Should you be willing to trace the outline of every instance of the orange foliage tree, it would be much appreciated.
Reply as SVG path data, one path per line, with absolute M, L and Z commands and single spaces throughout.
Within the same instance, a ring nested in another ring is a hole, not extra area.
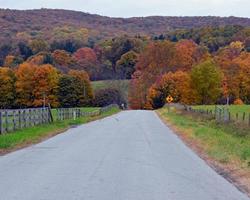
M 20 65 L 16 71 L 16 75 L 17 79 L 16 83 L 17 103 L 20 107 L 34 107 L 42 106 L 45 98 L 46 107 L 49 102 L 54 108 L 58 106 L 57 94 L 59 74 L 57 70 L 53 66 L 49 65 L 43 65 L 39 66 L 29 63 L 25 63 Z
M 176 42 L 175 48 L 176 50 L 174 58 L 175 62 L 175 65 L 178 71 L 179 70 L 190 71 L 193 65 L 197 64 L 206 59 L 210 56 L 207 49 L 203 47 L 198 46 L 197 44 L 190 40 L 180 40 L 177 44 Z
M 240 42 L 234 42 L 229 45 L 229 46 L 225 48 L 220 50 L 215 58 L 215 59 L 217 63 L 220 67 L 224 75 L 223 82 L 223 94 L 225 98 L 230 98 L 230 102 L 232 102 L 236 99 L 241 99 L 246 103 L 250 103 L 249 86 L 250 82 L 249 84 L 250 57 L 250 53 L 248 52 L 244 52 L 243 49 L 243 44 Z
M 16 83 L 17 103 L 19 106 L 24 107 L 29 107 L 33 106 L 34 98 L 33 90 L 35 85 L 36 85 L 35 74 L 37 67 L 36 65 L 33 65 L 29 63 L 23 63 L 17 68 L 16 73 L 17 80 Z
M 48 103 L 53 107 L 58 107 L 59 104 L 57 96 L 58 84 L 60 74 L 59 73 L 56 68 L 55 69 L 52 65 L 46 64 L 48 65 L 44 65 L 37 67 L 34 76 L 35 84 L 33 90 L 34 101 L 33 102 L 33 106 L 37 107 L 41 106 L 45 103 L 47 107 Z
M 130 99 L 134 99 L 130 104 L 131 107 L 140 109 L 144 107 L 147 101 L 146 100 L 148 90 L 151 86 L 163 73 L 173 70 L 174 63 L 173 60 L 175 52 L 175 47 L 174 43 L 167 41 L 162 42 L 156 42 L 149 44 L 143 53 L 139 56 L 139 60 L 136 66 L 136 70 L 139 71 L 136 76 L 133 76 L 130 89 Z M 141 106 L 138 107 L 138 103 L 133 102 L 141 102 Z M 133 96 L 136 92 L 140 95 Z M 136 100 L 136 96 L 140 98 Z M 140 74 L 140 76 L 137 75 Z
M 90 76 L 91 77 L 92 77 L 96 74 L 98 69 L 96 67 L 97 62 L 97 58 L 96 54 L 93 49 L 85 47 L 85 48 L 78 49 L 73 55 L 75 59 L 77 62 L 77 69 L 82 70 L 84 70 L 88 72 Z
M 173 98 L 175 103 L 176 102 L 181 103 L 190 104 L 195 101 L 194 100 L 194 93 L 192 89 L 191 88 L 191 82 L 189 74 L 186 72 L 180 71 L 174 72 L 176 73 L 171 72 L 167 73 L 162 76 L 160 80 L 153 84 L 149 90 L 147 98 L 148 102 L 154 109 L 162 107 L 166 102 L 166 97 L 170 94 Z
M 55 66 L 63 72 L 67 72 L 71 69 L 75 69 L 77 64 L 75 59 L 71 55 L 71 54 L 66 51 L 62 50 L 55 50 L 52 54 L 53 61 L 53 65 Z
M 0 108 L 10 108 L 14 106 L 15 102 L 15 83 L 16 79 L 15 74 L 10 68 L 0 67 Z

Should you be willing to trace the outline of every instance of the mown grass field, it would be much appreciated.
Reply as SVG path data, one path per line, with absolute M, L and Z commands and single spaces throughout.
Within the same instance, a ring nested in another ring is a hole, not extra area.
M 111 115 L 116 113 L 119 112 L 119 108 L 113 108 L 111 110 L 101 114 L 100 116 L 92 117 L 84 117 L 74 120 L 54 121 L 56 122 L 50 124 L 42 125 L 37 126 L 21 130 L 11 133 L 3 135 L 0 136 L 0 154 L 2 153 L 3 154 L 10 151 L 27 146 L 31 144 L 37 143 L 47 138 L 51 137 L 64 131 L 73 126 L 74 126 L 82 124 Z M 99 109 L 97 108 L 81 108 L 87 111 L 93 111 Z
M 130 80 L 105 80 L 101 81 L 95 81 L 91 82 L 92 86 L 94 90 L 95 91 L 101 89 L 114 88 L 115 86 L 115 88 L 120 86 L 124 86 L 123 87 L 128 89 L 129 81 Z
M 101 89 L 111 89 L 109 88 L 117 89 L 121 94 L 123 98 L 127 103 L 128 105 L 128 98 L 129 88 L 129 84 L 130 80 L 104 80 L 102 81 L 93 81 L 92 83 L 91 81 L 94 92 L 96 92 Z

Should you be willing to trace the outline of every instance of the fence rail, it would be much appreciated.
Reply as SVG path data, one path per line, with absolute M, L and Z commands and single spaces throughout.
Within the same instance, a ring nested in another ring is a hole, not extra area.
M 33 108 L 27 109 L 5 110 L 0 110 L 0 134 L 8 133 L 11 132 L 25 128 L 36 126 L 36 125 L 52 123 L 54 121 L 50 107 L 46 108 Z M 62 108 L 56 109 L 56 120 L 60 121 L 70 119 L 76 119 L 81 117 L 96 116 L 108 111 L 115 107 L 118 107 L 118 105 L 113 104 L 108 106 L 107 106 L 94 111 L 88 112 L 84 111 L 80 108 Z
M 236 123 L 244 125 L 250 127 L 250 113 L 243 112 L 241 113 L 232 113 L 229 109 L 225 107 L 215 106 L 215 109 L 195 109 L 190 106 L 185 106 L 185 110 L 189 112 L 196 113 L 214 118 L 218 123 Z
M 33 109 L 28 109 L 8 110 L 0 110 L 0 134 L 2 134 L 25 128 L 31 127 L 36 125 L 49 123 L 52 122 L 52 117 L 49 108 L 31 108 Z
M 103 112 L 107 112 L 113 108 L 117 107 L 118 109 L 118 105 L 114 104 L 111 104 L 111 105 L 101 108 L 95 111 L 88 112 L 84 111 L 80 108 L 58 108 L 57 111 L 57 120 L 60 121 L 70 119 L 76 119 L 82 117 L 93 116 L 91 117 L 97 116 L 103 113 Z

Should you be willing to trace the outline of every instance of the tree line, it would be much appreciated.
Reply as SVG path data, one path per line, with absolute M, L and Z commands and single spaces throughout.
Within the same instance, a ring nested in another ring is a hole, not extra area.
M 130 83 L 130 89 L 129 98 L 130 106 L 135 109 L 155 109 L 161 107 L 165 104 L 167 95 L 171 95 L 174 99 L 174 102 L 178 102 L 186 104 L 198 104 L 233 103 L 237 104 L 250 103 L 250 54 L 242 42 L 236 41 L 225 47 L 220 49 L 215 53 L 211 54 L 208 49 L 203 46 L 197 44 L 191 40 L 182 40 L 175 42 L 166 40 L 151 42 L 140 56 L 137 63 L 135 72 Z
M 156 36 L 144 36 L 138 35 L 132 36 L 124 35 L 106 39 L 99 39 L 97 33 L 93 39 L 93 32 L 87 29 L 68 26 L 54 27 L 49 35 L 39 32 L 18 32 L 13 42 L 0 44 L 0 64 L 1 74 L 0 81 L 1 107 L 20 107 L 41 106 L 45 95 L 47 100 L 53 107 L 66 106 L 96 105 L 111 101 L 102 100 L 108 93 L 110 99 L 119 99 L 119 102 L 124 102 L 124 98 L 115 98 L 121 91 L 103 91 L 97 95 L 93 94 L 89 81 L 112 79 L 130 79 L 129 102 L 132 108 L 158 108 L 164 104 L 166 95 L 171 94 L 176 102 L 191 104 L 234 103 L 250 103 L 249 90 L 249 74 L 250 28 L 232 25 L 223 27 L 208 27 L 170 32 Z M 64 98 L 67 93 L 68 98 Z M 99 99 L 94 99 L 94 95 Z
M 84 106 L 91 105 L 93 98 L 93 90 L 92 90 L 88 74 L 84 71 L 74 70 L 70 70 L 67 74 L 63 74 L 50 64 L 40 65 L 40 66 L 28 63 L 23 63 L 15 69 L 4 67 L 0 67 L 0 109 L 13 108 L 40 107 L 44 105 L 48 106 L 49 103 L 53 107 L 79 107 Z

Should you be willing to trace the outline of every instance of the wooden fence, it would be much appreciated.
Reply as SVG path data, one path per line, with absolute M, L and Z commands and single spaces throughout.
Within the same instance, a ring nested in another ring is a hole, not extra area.
M 116 107 L 118 107 L 118 105 L 114 104 L 107 106 L 94 111 L 88 112 L 85 111 L 80 108 L 58 108 L 57 111 L 57 120 L 60 121 L 70 119 L 76 119 L 82 117 L 92 116 L 97 116 L 103 113 L 103 112 L 107 112 L 113 108 Z
M 6 110 L 0 110 L 0 134 L 8 133 L 13 131 L 38 125 L 43 124 L 51 123 L 54 121 L 51 110 L 50 108 L 30 108 L 32 109 L 28 109 Z M 114 104 L 107 106 L 94 111 L 88 112 L 85 111 L 80 108 L 62 108 L 56 109 L 56 120 L 60 121 L 70 119 L 74 119 L 82 117 L 93 116 L 97 116 L 112 109 L 113 108 L 118 106 Z
M 236 123 L 244 125 L 250 127 L 250 113 L 242 112 L 243 113 L 236 112 L 238 113 L 231 113 L 229 109 L 225 107 L 215 106 L 215 109 L 195 109 L 190 106 L 186 106 L 185 109 L 186 111 L 196 113 L 214 118 L 218 123 Z
M 28 109 L 8 110 L 0 110 L 0 134 L 2 134 L 10 132 L 17 130 L 34 126 L 41 124 L 51 123 L 53 119 L 49 108 L 31 108 L 33 109 Z

